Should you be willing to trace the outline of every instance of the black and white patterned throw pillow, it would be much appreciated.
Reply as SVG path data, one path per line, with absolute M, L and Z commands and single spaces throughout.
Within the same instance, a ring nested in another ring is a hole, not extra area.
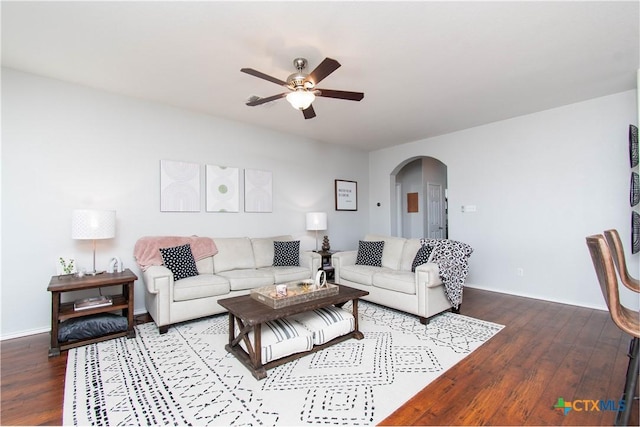
M 361 265 L 376 266 L 380 267 L 383 265 L 381 263 L 384 246 L 385 241 L 359 241 L 359 245 L 357 254 L 356 265 Z
M 431 254 L 433 247 L 429 245 L 422 245 L 415 255 L 412 265 L 411 271 L 414 272 L 417 266 L 427 263 Z
M 274 253 L 273 266 L 299 266 L 300 252 L 300 241 L 274 241 Z
M 181 246 L 166 248 L 159 248 L 165 265 L 173 274 L 175 281 L 185 278 L 199 275 L 191 249 L 190 244 L 186 244 Z

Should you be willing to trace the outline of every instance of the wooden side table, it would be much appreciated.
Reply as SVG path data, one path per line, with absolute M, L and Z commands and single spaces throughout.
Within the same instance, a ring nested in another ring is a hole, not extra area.
M 79 346 L 123 336 L 130 338 L 135 337 L 135 332 L 133 319 L 134 303 L 134 284 L 138 277 L 128 269 L 119 273 L 104 273 L 94 276 L 78 277 L 74 275 L 52 276 L 47 290 L 52 293 L 52 311 L 51 342 L 49 352 L 49 357 L 58 356 L 60 351 Z M 59 323 L 68 319 L 115 311 L 122 310 L 123 316 L 127 317 L 128 326 L 126 331 L 80 340 L 75 340 L 62 343 L 58 341 Z M 106 287 L 122 285 L 122 294 L 112 295 L 113 305 L 75 311 L 73 302 L 61 303 L 61 293 Z
M 316 251 L 321 257 L 321 265 L 320 270 L 325 271 L 327 280 L 334 280 L 334 268 L 331 262 L 331 256 L 338 251 L 326 251 L 320 250 L 322 251 Z

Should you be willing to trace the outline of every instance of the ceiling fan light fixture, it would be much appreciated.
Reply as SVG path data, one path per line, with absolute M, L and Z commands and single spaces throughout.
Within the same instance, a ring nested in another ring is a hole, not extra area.
M 307 91 L 303 89 L 298 89 L 287 94 L 286 98 L 293 108 L 299 110 L 304 110 L 308 108 L 315 99 L 315 95 L 313 92 Z

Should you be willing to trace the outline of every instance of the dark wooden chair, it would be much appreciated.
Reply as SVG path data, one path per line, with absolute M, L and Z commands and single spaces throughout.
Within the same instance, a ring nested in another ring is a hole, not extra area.
M 614 263 L 623 285 L 634 292 L 640 292 L 640 281 L 629 274 L 624 253 L 622 242 L 618 232 L 614 229 L 604 231 L 604 235 L 613 257 Z
M 624 390 L 621 398 L 625 403 L 625 409 L 617 414 L 615 425 L 628 425 L 638 380 L 639 368 L 638 352 L 640 345 L 640 320 L 639 313 L 622 305 L 619 296 L 619 286 L 614 264 L 612 253 L 603 235 L 594 235 L 586 238 L 587 243 L 600 286 L 612 319 L 621 330 L 632 336 L 629 352 L 629 361 Z

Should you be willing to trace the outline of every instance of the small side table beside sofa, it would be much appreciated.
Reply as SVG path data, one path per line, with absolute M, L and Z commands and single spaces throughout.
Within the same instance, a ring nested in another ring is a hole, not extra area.
M 93 276 L 89 275 L 81 277 L 74 275 L 52 276 L 47 290 L 51 292 L 52 300 L 52 309 L 51 342 L 49 352 L 49 357 L 58 356 L 62 350 L 119 337 L 124 336 L 131 338 L 135 337 L 135 332 L 133 319 L 134 303 L 134 284 L 138 277 L 127 268 L 123 272 L 111 273 L 104 273 Z M 58 337 L 60 322 L 71 319 L 84 317 L 102 313 L 107 313 L 120 310 L 127 321 L 127 330 L 90 338 L 77 340 L 70 340 L 66 342 L 59 342 Z M 61 293 L 122 285 L 122 294 L 112 295 L 113 305 L 97 307 L 84 310 L 74 310 L 74 301 L 61 303 Z
M 332 255 L 339 251 L 331 250 L 318 250 L 320 251 L 313 251 L 317 253 L 321 256 L 321 263 L 320 270 L 325 271 L 327 280 L 332 281 L 334 280 L 334 268 L 332 265 L 331 259 Z

